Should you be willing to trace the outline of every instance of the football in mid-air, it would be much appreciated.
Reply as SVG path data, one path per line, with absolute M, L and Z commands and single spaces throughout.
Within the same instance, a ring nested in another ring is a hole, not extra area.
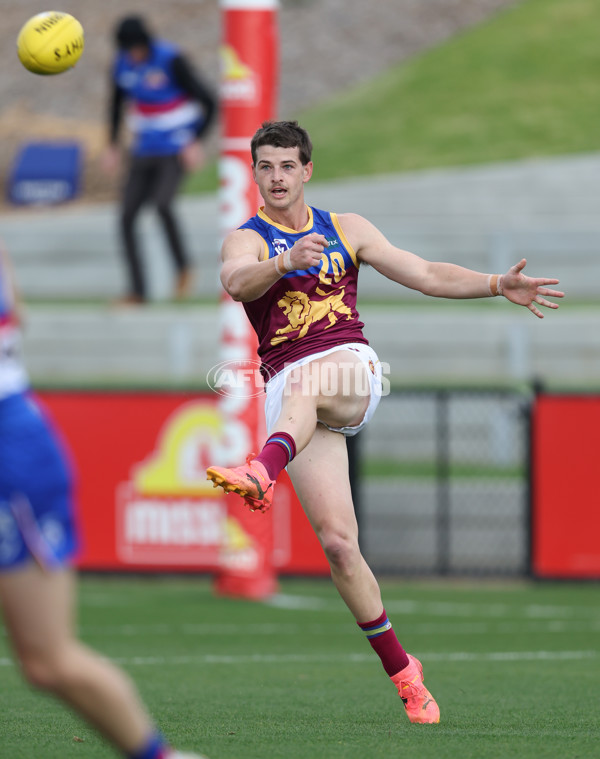
M 20 30 L 17 40 L 17 50 L 19 58 L 24 67 L 35 74 L 44 75 L 53 75 L 61 73 L 74 66 L 80 58 L 84 48 L 84 34 L 82 26 L 78 20 L 69 14 L 58 11 L 47 11 L 36 15 L 29 19 Z

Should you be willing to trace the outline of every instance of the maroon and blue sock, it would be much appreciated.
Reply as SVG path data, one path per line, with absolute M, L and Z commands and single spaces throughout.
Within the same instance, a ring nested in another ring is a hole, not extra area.
M 403 669 L 409 664 L 409 659 L 404 649 L 400 644 L 384 609 L 381 615 L 376 619 L 372 621 L 364 623 L 358 623 L 359 627 L 363 630 L 372 647 L 378 655 L 387 674 L 391 677 L 395 675 Z
M 265 444 L 261 452 L 255 460 L 262 463 L 271 479 L 275 480 L 281 471 L 286 467 L 296 454 L 296 445 L 292 436 L 285 432 L 277 432 L 270 435 Z
M 129 759 L 167 759 L 169 752 L 172 750 L 160 733 L 154 733 L 147 741 L 142 748 L 138 751 L 127 755 Z

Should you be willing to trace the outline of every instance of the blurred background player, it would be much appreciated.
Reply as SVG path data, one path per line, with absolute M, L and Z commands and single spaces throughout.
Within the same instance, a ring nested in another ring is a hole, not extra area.
M 327 556 L 333 581 L 398 691 L 411 723 L 437 723 L 441 712 L 424 684 L 421 663 L 402 648 L 384 609 L 378 582 L 361 554 L 350 486 L 345 436 L 357 434 L 371 418 L 381 397 L 381 364 L 365 337 L 356 307 L 358 267 L 365 262 L 393 281 L 432 296 L 451 298 L 477 298 L 501 295 L 541 316 L 538 306 L 558 307 L 543 296 L 563 296 L 547 287 L 559 280 L 526 277 L 523 273 L 524 259 L 503 275 L 482 274 L 447 262 L 430 262 L 392 245 L 374 225 L 357 214 L 335 214 L 306 206 L 303 186 L 312 178 L 311 143 L 308 133 L 295 122 L 266 122 L 254 135 L 251 145 L 254 178 L 265 203 L 256 216 L 228 235 L 223 244 L 221 282 L 233 299 L 241 301 L 257 334 L 266 388 L 265 412 L 269 436 L 260 454 L 236 468 L 210 467 L 206 475 L 217 485 L 243 496 L 251 510 L 265 510 L 271 505 L 276 478 L 286 465 L 298 496 Z
M 29 390 L 27 374 L 20 359 L 20 333 L 16 299 L 7 252 L 0 244 L 0 604 L 9 638 L 24 675 L 33 686 L 55 695 L 101 732 L 124 756 L 136 759 L 193 759 L 194 755 L 180 753 L 171 748 L 153 725 L 132 683 L 123 671 L 79 641 L 74 631 L 75 577 L 68 564 L 77 544 L 74 521 L 71 468 L 55 430 Z
M 104 161 L 106 169 L 112 173 L 118 168 L 120 153 L 118 144 L 124 104 L 130 107 L 129 127 L 133 136 L 126 179 L 122 191 L 120 215 L 120 230 L 129 279 L 129 292 L 120 302 L 134 304 L 147 300 L 147 286 L 135 232 L 135 222 L 142 207 L 149 202 L 154 204 L 163 227 L 176 272 L 175 297 L 182 298 L 190 293 L 193 283 L 192 267 L 173 208 L 173 201 L 186 173 L 201 168 L 204 160 L 202 139 L 214 119 L 217 103 L 209 88 L 198 78 L 184 54 L 172 43 L 154 38 L 141 16 L 127 16 L 119 22 L 115 31 L 115 40 L 118 50 L 111 74 L 112 90 L 109 115 L 109 144 Z

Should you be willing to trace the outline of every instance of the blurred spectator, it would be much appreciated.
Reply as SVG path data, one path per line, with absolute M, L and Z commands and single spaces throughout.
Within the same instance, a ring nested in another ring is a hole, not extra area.
M 112 93 L 109 114 L 109 144 L 104 157 L 105 168 L 112 173 L 116 172 L 120 164 L 119 136 L 124 104 L 130 104 L 129 127 L 133 135 L 128 171 L 121 197 L 120 229 L 129 278 L 129 292 L 121 299 L 122 303 L 142 303 L 148 298 L 147 286 L 135 232 L 135 223 L 142 206 L 150 201 L 155 206 L 163 226 L 176 271 L 175 298 L 182 298 L 190 293 L 193 282 L 192 267 L 173 208 L 173 201 L 186 172 L 201 168 L 204 161 L 202 139 L 214 119 L 217 103 L 210 90 L 196 75 L 187 59 L 174 44 L 154 37 L 141 17 L 129 16 L 119 22 L 115 31 L 117 51 L 111 74 Z

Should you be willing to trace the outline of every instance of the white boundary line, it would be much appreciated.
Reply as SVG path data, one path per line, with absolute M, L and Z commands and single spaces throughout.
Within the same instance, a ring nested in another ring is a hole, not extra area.
M 351 654 L 254 654 L 233 656 L 208 654 L 193 656 L 163 656 L 115 657 L 113 661 L 124 666 L 143 666 L 206 665 L 215 664 L 219 665 L 276 664 L 289 663 L 316 664 L 327 662 L 350 663 L 354 664 L 367 663 L 372 664 L 377 656 L 371 652 Z M 599 655 L 598 651 L 592 650 L 572 651 L 489 652 L 485 653 L 463 652 L 434 652 L 418 654 L 424 663 L 430 662 L 488 662 L 533 661 L 553 662 L 557 661 L 597 659 Z M 10 658 L 2 657 L 0 661 L 0 667 L 9 667 L 15 664 Z
M 358 629 L 346 621 L 331 621 L 319 623 L 253 623 L 242 625 L 235 623 L 188 623 L 110 624 L 89 624 L 79 626 L 79 631 L 86 637 L 133 637 L 141 635 L 161 637 L 176 634 L 185 636 L 204 637 L 216 636 L 220 637 L 246 635 L 266 637 L 272 636 L 277 637 L 297 635 L 326 636 L 358 636 Z M 413 635 L 425 636 L 446 635 L 514 635 L 519 633 L 542 634 L 563 634 L 600 632 L 600 617 L 595 618 L 570 620 L 541 618 L 504 621 L 498 618 L 467 621 L 446 621 L 424 622 L 411 620 L 405 627 L 400 619 L 394 620 L 396 628 L 404 633 L 408 630 Z M 0 627 L 0 640 L 7 637 L 6 630 Z
M 590 619 L 600 623 L 600 610 L 597 606 L 538 604 L 529 604 L 522 606 L 505 603 L 446 602 L 440 601 L 389 599 L 384 599 L 384 605 L 389 614 L 452 617 L 469 617 L 493 619 L 501 619 L 556 620 L 561 619 L 571 621 L 575 615 L 578 621 Z M 266 606 L 288 610 L 309 611 L 320 611 L 334 613 L 348 612 L 340 597 L 327 598 L 281 593 L 263 602 Z M 81 597 L 79 602 L 81 607 L 108 607 L 129 605 L 132 601 L 124 599 L 120 600 L 108 595 L 90 593 Z
M 272 636 L 280 637 L 289 635 L 356 636 L 359 630 L 352 624 L 340 622 L 310 624 L 282 623 L 240 625 L 233 623 L 216 624 L 206 623 L 161 624 L 83 625 L 79 627 L 79 631 L 86 636 L 115 636 L 132 637 L 140 635 L 169 636 L 174 634 L 196 636 L 230 636 L 249 635 L 265 637 Z M 512 635 L 520 633 L 555 634 L 579 632 L 600 632 L 600 619 L 568 621 L 562 620 L 529 620 L 505 622 L 501 620 L 465 622 L 412 622 L 406 627 L 412 635 Z M 394 626 L 401 631 L 403 626 L 400 619 Z M 0 638 L 7 635 L 0 629 Z
M 588 618 L 592 617 L 600 621 L 600 616 L 597 608 L 582 606 L 565 606 L 537 604 L 529 604 L 521 607 L 503 603 L 463 603 L 436 601 L 406 600 L 387 600 L 383 599 L 386 612 L 410 615 L 415 614 L 451 617 L 476 617 L 501 618 L 505 616 L 532 619 L 567 618 L 572 619 L 573 614 L 580 614 Z M 324 611 L 338 612 L 345 607 L 342 601 L 336 598 L 334 602 L 330 599 L 289 594 L 278 594 L 264 603 L 269 606 L 291 610 Z

